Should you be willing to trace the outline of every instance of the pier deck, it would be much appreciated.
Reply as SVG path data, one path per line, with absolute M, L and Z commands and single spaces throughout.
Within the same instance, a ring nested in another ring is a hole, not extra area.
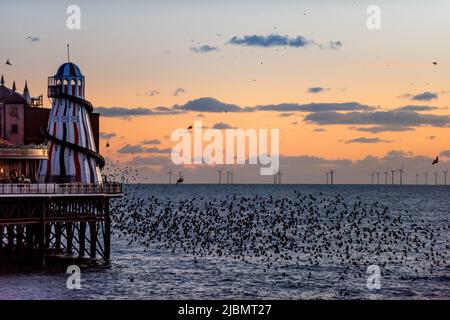
M 107 263 L 110 258 L 110 225 L 109 204 L 110 198 L 122 197 L 122 185 L 118 183 L 108 183 L 99 185 L 91 184 L 87 185 L 79 184 L 0 184 L 0 258 L 4 260 L 32 262 L 44 266 L 46 262 L 46 257 L 55 256 L 80 258 L 87 257 L 91 259 L 101 258 Z

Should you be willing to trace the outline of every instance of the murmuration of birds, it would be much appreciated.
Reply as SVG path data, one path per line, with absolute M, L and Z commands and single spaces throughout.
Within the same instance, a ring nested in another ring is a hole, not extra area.
M 449 223 L 437 226 L 406 211 L 394 213 L 380 203 L 363 203 L 360 198 L 346 202 L 342 196 L 327 197 L 322 194 L 304 194 L 296 191 L 290 197 L 227 195 L 221 198 L 199 197 L 174 201 L 168 196 L 163 198 L 133 191 L 120 200 L 114 200 L 112 206 L 113 232 L 120 238 L 125 238 L 129 245 L 136 243 L 142 246 L 143 251 L 156 252 L 162 250 L 170 254 L 184 254 L 192 257 L 195 263 L 201 263 L 201 258 L 235 259 L 247 264 L 259 264 L 265 271 L 274 270 L 286 275 L 294 268 L 307 279 L 311 279 L 314 268 L 331 268 L 336 271 L 335 280 L 342 281 L 351 280 L 364 281 L 368 265 L 379 265 L 385 278 L 401 270 L 402 276 L 414 278 L 435 275 L 448 276 Z
M 136 169 L 131 166 L 123 165 L 118 161 L 114 162 L 108 162 L 102 170 L 102 178 L 104 182 L 119 182 L 125 184 L 135 184 L 143 180 L 147 183 L 149 179 L 147 177 L 143 177 L 139 174 L 139 170 Z

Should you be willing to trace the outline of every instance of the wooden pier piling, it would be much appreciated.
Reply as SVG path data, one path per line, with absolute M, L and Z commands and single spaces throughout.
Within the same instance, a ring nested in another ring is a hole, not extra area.
M 33 193 L 24 193 L 24 188 L 18 189 L 21 193 L 15 194 L 10 192 L 15 188 L 1 188 L 8 191 L 8 195 L 0 192 L 0 261 L 7 261 L 23 263 L 30 263 L 45 267 L 50 259 L 61 257 L 72 257 L 76 259 L 86 257 L 86 246 L 88 250 L 88 258 L 108 262 L 110 258 L 111 246 L 110 234 L 111 230 L 111 221 L 109 209 L 110 198 L 122 196 L 121 185 L 115 183 L 113 187 L 87 186 L 79 188 L 69 188 L 76 193 L 68 193 L 66 187 L 63 192 L 58 193 L 58 189 L 54 185 L 42 187 Z M 28 192 L 34 188 L 27 188 Z M 53 190 L 52 194 L 47 192 Z

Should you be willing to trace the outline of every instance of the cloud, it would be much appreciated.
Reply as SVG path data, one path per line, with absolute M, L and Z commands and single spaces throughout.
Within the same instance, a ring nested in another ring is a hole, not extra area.
M 160 107 L 152 109 L 140 107 L 135 108 L 115 107 L 96 107 L 94 111 L 99 113 L 105 117 L 126 117 L 137 116 L 160 115 L 170 115 L 183 113 L 180 111 L 174 110 L 170 108 Z
M 307 92 L 310 93 L 320 93 L 325 91 L 329 89 L 321 87 L 311 87 L 309 88 L 308 88 Z
M 414 155 L 412 154 L 414 153 L 401 150 L 390 150 L 383 158 L 384 160 L 388 159 L 397 158 L 410 158 Z
M 144 149 L 142 146 L 138 145 L 132 145 L 126 144 L 126 145 L 120 148 L 117 152 L 123 154 L 142 153 Z
M 450 117 L 446 115 L 421 114 L 411 111 L 393 111 L 360 112 L 339 113 L 334 111 L 326 112 L 311 113 L 305 116 L 304 120 L 307 122 L 323 125 L 339 124 L 344 125 L 370 125 L 393 126 L 398 126 L 407 127 L 427 125 L 442 127 L 450 126 Z
M 170 148 L 164 148 L 162 149 L 154 147 L 150 147 L 152 148 L 145 148 L 144 151 L 146 153 L 160 153 L 164 154 L 171 153 L 172 149 Z
M 113 133 L 100 132 L 99 136 L 101 137 L 99 138 L 106 139 L 112 139 L 112 138 L 117 136 L 115 135 L 117 134 Z
M 375 126 L 369 127 L 355 128 L 351 128 L 356 130 L 357 131 L 373 133 L 388 132 L 395 132 L 408 131 L 412 131 L 415 129 L 414 128 L 402 126 L 389 125 L 386 125 L 382 126 Z
M 146 157 L 136 156 L 134 158 L 129 161 L 125 162 L 125 165 L 149 166 L 158 166 L 166 164 L 166 165 L 170 165 L 170 160 L 168 157 L 158 156 L 150 156 Z
M 388 140 L 383 140 L 377 137 L 373 138 L 359 137 L 361 138 L 357 138 L 345 141 L 346 144 L 359 143 L 364 143 L 368 144 L 377 143 L 388 143 L 393 142 Z
M 172 108 L 178 110 L 206 112 L 243 112 L 266 111 L 291 112 L 311 112 L 334 111 L 344 111 L 367 110 L 373 110 L 373 107 L 354 102 L 338 103 L 311 103 L 307 104 L 287 103 L 272 105 L 260 105 L 252 107 L 243 107 L 233 104 L 224 103 L 216 99 L 208 97 L 193 100 L 183 105 L 177 105 Z
M 188 101 L 185 104 L 168 107 L 161 106 L 153 108 L 135 107 L 96 107 L 95 111 L 106 117 L 122 117 L 126 118 L 134 116 L 148 116 L 171 115 L 181 114 L 189 111 L 217 113 L 222 112 L 244 112 L 267 111 L 273 111 L 285 113 L 286 117 L 288 113 L 297 112 L 310 112 L 337 111 L 365 111 L 374 110 L 374 107 L 355 102 L 335 103 L 310 103 L 306 104 L 290 103 L 284 103 L 273 105 L 261 105 L 250 107 L 248 106 L 244 107 L 234 104 L 224 103 L 216 99 L 209 97 L 204 97 Z M 197 115 L 202 118 L 205 115 Z
M 215 123 L 212 128 L 215 129 L 232 129 L 233 127 L 231 125 L 221 122 L 217 123 Z
M 39 42 L 40 40 L 40 38 L 36 36 L 28 36 L 27 39 L 29 42 Z
M 298 48 L 312 46 L 316 46 L 321 49 L 331 49 L 336 50 L 342 47 L 342 41 L 331 41 L 325 45 L 320 44 L 311 39 L 308 39 L 302 36 L 290 37 L 286 35 L 271 34 L 269 35 L 247 35 L 240 37 L 235 36 L 231 38 L 228 42 L 228 44 L 242 46 L 249 46 L 265 48 L 276 47 L 289 47 Z
M 271 34 L 266 36 L 260 35 L 248 35 L 241 37 L 232 37 L 228 43 L 233 45 L 248 46 L 253 46 L 266 48 L 270 47 L 285 46 L 298 48 L 303 47 L 314 44 L 314 40 L 309 40 L 302 36 L 298 36 L 293 38 L 286 36 L 275 34 Z
M 206 53 L 210 52 L 219 51 L 219 48 L 217 47 L 206 45 L 201 45 L 203 46 L 191 47 L 190 50 L 197 53 Z
M 147 145 L 157 145 L 161 144 L 161 141 L 157 139 L 153 139 L 149 140 L 145 139 L 147 140 L 142 141 L 142 144 Z
M 204 97 L 206 98 L 201 98 L 189 101 L 189 102 L 183 105 L 178 105 L 174 106 L 174 109 L 179 110 L 191 111 L 206 112 L 225 112 L 223 111 L 232 112 L 242 112 L 243 110 L 242 108 L 236 105 L 223 103 L 214 98 Z
M 430 92 L 426 92 L 419 94 L 415 95 L 410 99 L 412 100 L 425 101 L 429 101 L 434 99 L 438 99 L 438 94 Z
M 411 94 L 409 93 L 401 95 L 397 98 L 401 98 L 419 101 L 428 101 L 436 99 L 438 99 L 438 95 L 439 94 L 427 91 L 422 93 L 416 94 Z
M 147 93 L 146 94 L 151 97 L 154 96 L 158 95 L 161 93 L 157 90 L 152 90 Z
M 291 112 L 289 113 L 282 113 L 278 115 L 281 117 L 289 117 L 295 114 Z
M 176 89 L 173 95 L 176 96 L 178 96 L 182 94 L 186 93 L 186 90 L 182 88 L 176 88 Z
M 120 148 L 117 152 L 123 154 L 145 153 L 169 153 L 171 152 L 171 148 L 161 149 L 153 147 L 149 148 L 144 148 L 143 146 L 139 145 L 132 145 L 126 144 L 126 145 Z
M 287 112 L 291 111 L 306 112 L 313 112 L 336 111 L 345 111 L 368 110 L 372 110 L 375 108 L 370 106 L 365 105 L 355 102 L 347 102 L 345 103 L 313 103 L 305 104 L 289 103 L 285 103 L 274 105 L 262 105 L 254 107 L 254 110 Z
M 450 150 L 445 150 L 447 151 L 443 151 L 439 154 L 442 156 L 450 158 Z
M 408 106 L 404 106 L 396 108 L 395 110 L 402 111 L 426 111 L 435 110 L 439 108 L 433 106 L 417 105 L 406 105 Z
M 374 171 L 383 171 L 391 168 L 398 170 L 403 165 L 405 172 L 409 172 L 403 179 L 403 184 L 416 184 L 415 172 L 421 173 L 420 184 L 424 184 L 423 173 L 430 170 L 431 156 L 416 155 L 406 150 L 392 150 L 381 156 L 368 155 L 365 157 L 355 161 L 345 158 L 325 158 L 321 156 L 306 155 L 280 156 L 280 164 L 283 174 L 283 183 L 326 183 L 326 173 L 331 169 L 336 169 L 335 183 L 342 184 L 371 184 L 370 173 Z M 199 165 L 195 166 L 175 166 L 168 155 L 152 154 L 136 155 L 130 160 L 119 165 L 134 166 L 139 170 L 139 177 L 143 183 L 150 176 L 152 183 L 167 183 L 168 179 L 167 172 L 171 167 L 174 173 L 182 170 L 186 183 L 218 183 L 217 169 L 224 166 Z M 235 183 L 260 183 L 273 184 L 273 176 L 261 176 L 259 171 L 260 165 L 237 165 L 231 167 L 235 174 Z M 445 168 L 450 166 L 450 150 L 446 150 L 447 157 L 441 156 L 440 165 Z M 394 183 L 399 185 L 399 176 L 398 171 L 395 175 Z M 439 184 L 443 184 L 443 176 L 440 172 Z M 391 175 L 389 171 L 388 182 L 391 183 Z M 384 176 L 380 183 L 384 184 Z
M 333 41 L 329 42 L 329 43 L 327 47 L 324 47 L 330 49 L 335 50 L 340 49 L 343 45 L 341 41 Z
M 308 155 L 302 155 L 300 156 L 281 156 L 281 160 L 283 160 L 287 162 L 301 163 L 302 165 L 327 166 L 350 165 L 352 164 L 352 161 L 348 159 L 328 159 L 316 156 Z

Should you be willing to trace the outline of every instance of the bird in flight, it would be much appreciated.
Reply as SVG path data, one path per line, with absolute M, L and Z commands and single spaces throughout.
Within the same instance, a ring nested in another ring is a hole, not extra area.
M 193 128 L 192 125 L 188 127 L 187 130 L 191 130 Z
M 9 59 L 7 59 L 6 64 L 7 65 L 11 66 L 12 65 Z
M 432 165 L 434 165 L 438 163 L 439 162 L 439 158 L 437 155 L 436 159 L 432 162 Z
M 183 183 L 184 179 L 181 177 L 179 177 L 176 183 L 177 185 Z
M 431 63 L 434 65 L 437 66 L 437 62 L 435 61 Z

